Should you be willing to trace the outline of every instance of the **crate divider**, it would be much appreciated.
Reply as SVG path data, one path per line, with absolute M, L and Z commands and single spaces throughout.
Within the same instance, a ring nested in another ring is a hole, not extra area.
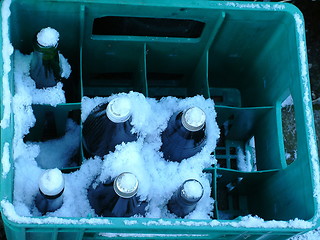
M 135 85 L 133 90 L 143 93 L 147 98 L 148 94 L 147 77 L 147 68 L 146 64 L 148 63 L 146 61 L 147 47 L 145 42 L 143 45 L 143 48 L 139 57 L 139 62 L 137 70 L 135 73 L 135 81 L 136 85 Z
M 188 96 L 194 96 L 199 94 L 204 96 L 205 98 L 209 98 L 210 96 L 208 82 L 208 74 L 207 76 L 208 70 L 208 55 L 207 50 L 204 55 L 201 58 L 194 72 L 189 80 L 191 86 L 188 90 Z
M 195 68 L 195 70 L 191 76 L 188 80 L 190 86 L 188 89 L 188 96 L 193 96 L 199 94 L 203 95 L 206 98 L 210 98 L 209 86 L 208 81 L 208 60 L 209 50 L 214 41 L 222 26 L 226 16 L 225 12 L 221 12 L 217 18 L 216 22 L 211 22 L 207 24 L 202 37 L 200 41 L 204 42 L 199 44 L 204 49 L 198 48 L 202 54 Z M 206 29 L 210 29 L 210 31 L 208 30 Z
M 211 168 L 206 168 L 202 171 L 205 173 L 210 174 L 211 180 L 211 196 L 214 200 L 213 209 L 213 218 L 216 219 L 218 218 L 218 211 L 217 194 L 217 168 L 213 167 Z
M 79 75 L 80 79 L 80 94 L 81 102 L 84 95 L 83 88 L 83 48 L 85 36 L 85 9 L 86 9 L 84 4 L 81 4 L 80 7 L 79 19 L 80 25 L 79 23 L 80 29 L 80 31 L 79 36 L 80 34 L 79 41 L 80 39 L 79 46 L 79 62 L 80 66 L 79 71 L 80 71 Z

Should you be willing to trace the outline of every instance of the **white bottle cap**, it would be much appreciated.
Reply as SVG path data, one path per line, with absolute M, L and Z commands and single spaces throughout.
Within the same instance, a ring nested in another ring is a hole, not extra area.
M 114 184 L 113 186 L 116 193 L 121 197 L 126 198 L 130 198 L 134 196 L 137 193 L 139 184 L 137 179 L 135 175 L 129 172 L 125 172 L 121 174 L 115 179 Z
M 55 168 L 55 169 L 46 170 L 41 176 L 39 180 L 39 188 L 42 193 L 48 196 L 54 196 L 58 194 L 64 189 L 65 183 L 64 178 L 62 173 L 59 169 Z
M 109 119 L 114 122 L 117 123 L 125 122 L 126 121 L 130 118 L 131 114 L 131 104 L 130 100 L 126 97 L 118 97 L 109 102 L 107 106 L 106 113 Z
M 206 120 L 206 116 L 203 110 L 197 107 L 192 107 L 183 112 L 182 117 L 182 123 L 185 128 L 190 131 L 198 131 L 201 129 L 202 129 L 205 124 Z
M 58 45 L 59 37 L 59 32 L 54 29 L 50 27 L 46 27 L 48 28 L 43 28 L 37 35 L 37 40 L 38 44 L 44 47 L 55 47 Z
M 202 196 L 204 191 L 203 188 L 202 184 L 197 180 L 193 179 L 189 179 L 184 182 L 183 185 L 181 192 L 181 195 L 186 199 L 190 201 L 198 201 Z

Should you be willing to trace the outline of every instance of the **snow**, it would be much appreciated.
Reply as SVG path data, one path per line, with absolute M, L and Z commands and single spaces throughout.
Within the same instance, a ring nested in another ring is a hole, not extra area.
M 14 50 L 9 38 L 9 23 L 8 21 L 11 14 L 10 8 L 11 0 L 4 0 L 2 3 L 1 13 L 2 17 L 2 25 L 1 23 L 2 31 L 2 58 L 3 62 L 2 91 L 2 95 L 3 113 L 3 117 L 0 123 L 2 129 L 6 128 L 9 126 L 11 114 L 11 105 L 12 97 L 9 85 L 9 74 L 11 70 L 11 56 Z
M 62 168 L 68 166 L 72 166 L 72 162 L 69 160 L 79 151 L 80 134 L 81 130 L 79 125 L 77 125 L 73 120 L 69 119 L 67 121 L 66 132 L 64 136 L 58 139 L 54 139 L 43 142 L 30 142 L 26 143 L 39 148 L 39 153 L 36 159 L 37 162 L 40 167 L 46 169 L 58 167 L 56 168 Z
M 68 79 L 72 71 L 71 68 L 70 64 L 69 64 L 67 59 L 60 53 L 59 54 L 59 58 L 60 68 L 62 69 L 61 76 L 63 78 Z
M 196 208 L 195 212 L 191 213 L 187 218 L 196 218 L 209 219 L 209 214 L 212 209 L 213 200 L 210 196 L 211 189 L 209 176 L 201 171 L 206 167 L 209 167 L 216 161 L 211 158 L 210 154 L 215 147 L 219 134 L 219 130 L 215 121 L 208 121 L 206 125 L 208 139 L 207 144 L 200 153 L 188 159 L 183 160 L 180 164 L 175 162 L 168 162 L 164 160 L 162 154 L 159 150 L 161 145 L 161 133 L 166 127 L 168 121 L 172 114 L 194 106 L 198 106 L 205 112 L 209 119 L 215 119 L 216 114 L 214 110 L 214 104 L 212 100 L 207 100 L 200 96 L 192 97 L 194 98 L 179 99 L 172 97 L 163 98 L 159 102 L 154 99 L 146 98 L 141 93 L 131 92 L 126 95 L 130 100 L 132 108 L 132 123 L 134 131 L 137 132 L 139 137 L 137 141 L 119 145 L 114 152 L 104 156 L 102 170 L 98 180 L 102 182 L 110 177 L 113 178 L 124 172 L 131 172 L 139 179 L 139 187 L 137 195 L 143 200 L 149 201 L 149 208 L 147 212 L 147 217 L 173 217 L 175 216 L 167 211 L 166 204 L 171 196 L 186 179 L 198 179 L 204 187 L 204 194 Z M 99 98 L 84 98 L 82 102 L 82 108 L 86 114 L 87 105 L 92 109 L 101 102 L 107 102 L 118 96 L 122 96 L 125 94 L 117 94 L 105 99 Z M 140 126 L 141 121 L 145 123 L 145 126 Z
M 254 9 L 260 9 L 267 10 L 280 11 L 285 9 L 287 7 L 283 4 L 272 4 L 260 3 L 242 3 L 232 2 L 229 2 L 225 3 L 218 3 L 218 5 L 223 6 L 224 6 L 241 9 L 243 8 Z
M 203 237 L 207 237 L 210 235 L 206 234 L 160 234 L 162 233 L 157 234 L 155 233 L 151 234 L 127 233 L 100 233 L 99 235 L 104 237 L 111 238 L 121 237 L 124 238 L 149 238 L 154 237 L 152 238 L 165 237 L 171 237 L 169 238 L 176 237 L 183 237 L 187 238 L 196 237 L 196 238 Z
M 59 39 L 59 32 L 56 30 L 50 27 L 47 27 L 47 28 L 40 29 L 42 30 L 37 34 L 37 42 L 41 45 L 45 47 L 53 47 L 57 46 Z
M 291 94 L 282 102 L 281 107 L 283 108 L 287 106 L 292 106 L 293 104 L 293 99 Z
M 9 148 L 9 144 L 10 143 L 6 142 L 3 147 L 1 162 L 2 166 L 2 178 L 6 178 L 7 175 L 11 168 L 10 159 Z
M 65 184 L 64 183 L 64 179 L 62 173 L 59 169 L 55 168 L 54 169 L 46 170 L 41 176 L 39 180 L 39 188 L 43 194 L 50 196 L 54 196 L 60 193 L 63 189 Z
M 31 101 L 31 104 L 45 104 L 53 106 L 66 102 L 64 92 L 62 89 L 63 85 L 60 81 L 56 86 L 52 87 L 43 89 L 36 89 L 34 80 L 30 76 L 29 72 L 30 68 L 30 64 L 32 56 L 30 55 L 25 55 L 21 54 L 17 49 L 14 54 L 14 58 L 15 74 L 14 72 L 15 80 L 15 97 L 20 96 L 22 97 L 21 102 L 24 98 L 28 99 L 28 102 Z M 26 105 L 22 101 L 21 104 Z
M 247 149 L 244 154 L 243 150 L 239 147 L 237 147 L 237 166 L 240 171 L 247 172 L 251 172 L 253 170 L 252 161 L 252 157 L 249 151 Z
M 183 190 L 185 195 L 190 199 L 199 199 L 201 197 L 203 193 L 203 189 L 201 185 L 198 181 L 194 180 L 190 180 L 192 181 L 187 181 L 183 186 Z

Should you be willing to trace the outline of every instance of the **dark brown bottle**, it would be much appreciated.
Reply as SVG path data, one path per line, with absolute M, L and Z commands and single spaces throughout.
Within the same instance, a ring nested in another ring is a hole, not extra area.
M 49 169 L 51 170 L 46 170 L 42 175 L 39 180 L 39 191 L 37 195 L 36 194 L 35 204 L 37 208 L 42 215 L 44 215 L 48 212 L 53 212 L 60 208 L 62 206 L 63 202 L 64 182 L 64 178 L 61 171 L 57 169 Z
M 172 116 L 169 121 L 167 127 L 164 131 L 161 136 L 162 141 L 162 145 L 160 151 L 162 151 L 163 155 L 166 160 L 180 162 L 184 159 L 189 158 L 193 156 L 202 150 L 206 143 L 205 125 L 206 119 L 206 115 L 200 108 L 196 107 L 192 107 L 182 112 L 177 113 Z
M 131 121 L 131 104 L 129 99 L 125 97 L 119 97 L 114 99 L 108 103 L 103 103 L 94 108 L 84 122 L 82 132 L 84 153 L 86 158 L 96 156 L 102 157 L 110 152 L 115 150 L 116 145 L 133 141 L 137 140 L 137 135 L 131 132 L 132 128 Z
M 138 188 L 139 183 L 137 179 L 134 174 L 128 172 L 124 172 L 114 179 L 110 179 L 104 183 L 101 183 L 96 187 L 91 186 L 88 190 L 88 198 L 91 206 L 95 211 L 98 216 L 111 217 L 129 217 L 137 214 L 141 215 L 145 215 L 147 203 L 145 201 L 141 202 L 136 195 Z
M 198 181 L 194 179 L 189 179 L 184 182 L 173 195 L 169 201 L 167 205 L 169 211 L 173 213 L 179 217 L 184 217 L 190 213 L 195 210 L 197 204 L 202 197 L 204 192 L 202 184 Z

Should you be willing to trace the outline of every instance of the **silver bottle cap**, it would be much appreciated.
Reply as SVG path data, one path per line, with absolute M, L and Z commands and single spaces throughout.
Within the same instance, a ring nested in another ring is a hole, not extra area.
M 194 179 L 189 179 L 184 182 L 182 186 L 181 193 L 182 197 L 189 201 L 193 201 L 192 202 L 200 200 L 203 194 L 204 190 L 202 185 L 198 180 Z
M 197 131 L 201 130 L 204 126 L 206 121 L 206 116 L 203 110 L 197 107 L 192 107 L 183 112 L 182 117 L 182 124 L 187 130 L 192 131 Z
M 137 179 L 135 175 L 129 172 L 125 172 L 123 173 L 122 173 L 117 177 L 116 178 L 113 185 L 115 191 L 120 197 L 125 198 L 130 198 L 134 196 L 137 193 L 139 184 Z
M 109 102 L 107 106 L 106 113 L 109 119 L 114 122 L 117 123 L 125 122 L 126 121 L 130 118 L 131 114 L 131 104 L 130 100 L 126 97 L 118 97 Z
M 56 169 L 50 169 L 45 171 L 40 177 L 38 185 L 41 192 L 46 195 L 49 196 L 53 196 L 57 195 L 64 189 L 65 183 L 64 178 L 62 173 L 59 169 L 55 168 Z

